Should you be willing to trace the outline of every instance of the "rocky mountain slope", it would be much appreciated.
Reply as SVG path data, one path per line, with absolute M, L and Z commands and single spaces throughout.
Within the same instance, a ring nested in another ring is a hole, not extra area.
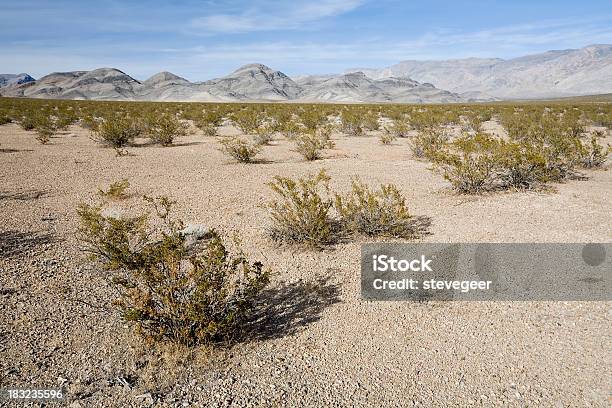
M 35 79 L 29 75 L 25 73 L 19 74 L 0 74 L 0 88 L 10 86 L 22 84 L 35 81 Z
M 35 81 L 3 88 L 1 94 L 7 96 L 17 96 L 39 98 L 80 99 L 103 100 L 128 100 L 135 99 L 135 89 L 141 86 L 140 82 L 119 70 L 111 68 L 101 68 L 90 71 L 81 71 L 54 73 L 45 76 Z
M 432 102 L 440 102 L 447 103 L 465 101 L 462 97 L 456 94 L 435 88 L 432 84 L 422 84 L 406 77 L 396 77 L 373 80 L 361 72 L 357 72 L 338 76 L 304 77 L 296 82 L 303 87 L 304 91 L 299 98 L 304 101 L 357 102 L 409 102 L 413 103 Z
M 599 94 L 612 92 L 612 45 L 593 45 L 578 49 L 552 51 L 506 60 L 473 58 L 453 60 L 431 61 L 404 61 L 383 69 L 372 69 L 356 68 L 346 72 L 363 72 L 370 77 L 376 79 L 398 76 L 407 76 L 417 81 L 433 83 L 436 87 L 458 93 L 465 97 L 530 98 L 540 98 Z

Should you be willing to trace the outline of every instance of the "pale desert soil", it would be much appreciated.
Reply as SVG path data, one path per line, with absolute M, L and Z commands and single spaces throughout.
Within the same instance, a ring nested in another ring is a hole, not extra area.
M 471 197 L 453 195 L 442 178 L 428 170 L 428 164 L 412 159 L 405 139 L 383 147 L 375 137 L 351 138 L 337 136 L 336 149 L 327 152 L 324 160 L 306 164 L 283 139 L 264 149 L 264 164 L 237 165 L 218 151 L 215 139 L 194 135 L 180 139 L 176 147 L 130 147 L 134 156 L 117 158 L 113 150 L 99 147 L 77 126 L 43 146 L 16 125 L 0 126 L 0 285 L 0 381 L 2 385 L 64 385 L 72 406 L 158 406 L 569 406 L 609 406 L 612 389 L 610 302 L 458 302 L 450 303 L 368 302 L 359 299 L 359 240 L 318 253 L 273 246 L 266 237 L 267 212 L 259 205 L 272 196 L 265 184 L 275 175 L 300 176 L 325 168 L 332 177 L 332 187 L 341 192 L 349 188 L 352 174 L 369 183 L 395 183 L 401 188 L 413 213 L 432 217 L 431 233 L 423 242 L 610 242 L 612 237 L 612 170 L 588 172 L 589 180 L 555 185 L 556 192 L 510 192 Z M 122 178 L 129 178 L 134 196 L 115 206 L 139 206 L 138 194 L 166 194 L 178 200 L 177 211 L 183 220 L 214 227 L 228 234 L 238 231 L 247 253 L 269 265 L 276 272 L 267 295 L 269 307 L 278 310 L 272 319 L 253 325 L 252 339 L 218 351 L 153 348 L 141 343 L 117 317 L 103 310 L 114 295 L 96 268 L 77 250 L 75 208 L 80 201 L 94 199 L 96 190 Z

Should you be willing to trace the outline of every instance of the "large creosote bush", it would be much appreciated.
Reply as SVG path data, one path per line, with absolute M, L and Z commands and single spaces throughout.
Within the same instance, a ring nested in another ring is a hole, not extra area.
M 132 143 L 136 137 L 140 136 L 143 130 L 141 124 L 133 118 L 123 115 L 114 115 L 107 118 L 94 129 L 92 129 L 93 139 L 105 145 L 116 148 L 123 147 Z
M 212 230 L 198 236 L 198 242 L 194 244 L 182 222 L 171 218 L 172 201 L 162 197 L 157 199 L 147 199 L 154 207 L 157 220 L 153 223 L 148 215 L 123 216 L 119 214 L 106 214 L 101 207 L 82 204 L 77 208 L 81 223 L 80 238 L 86 251 L 96 260 L 100 261 L 109 275 L 110 281 L 118 290 L 118 296 L 113 303 L 126 321 L 133 322 L 140 333 L 150 340 L 167 340 L 188 345 L 230 340 L 237 333 L 252 309 L 255 301 L 261 291 L 269 283 L 269 272 L 260 262 L 250 262 L 242 252 L 232 253 L 227 249 L 220 235 Z
M 269 231 L 272 239 L 277 242 L 293 244 L 299 244 L 314 248 L 320 248 L 333 242 L 335 237 L 335 222 L 330 212 L 334 202 L 328 195 L 328 183 L 330 179 L 323 169 L 317 174 L 296 180 L 285 177 L 277 176 L 268 185 L 277 196 L 276 200 L 270 201 L 267 205 L 272 221 L 272 226 Z
M 405 199 L 396 186 L 392 184 L 381 185 L 379 190 L 373 191 L 365 184 L 357 179 L 353 179 L 351 191 L 346 196 L 335 194 L 335 206 L 345 228 L 353 232 L 368 236 L 386 236 L 400 238 L 414 238 L 423 233 L 423 227 L 419 218 L 412 217 L 405 203 Z

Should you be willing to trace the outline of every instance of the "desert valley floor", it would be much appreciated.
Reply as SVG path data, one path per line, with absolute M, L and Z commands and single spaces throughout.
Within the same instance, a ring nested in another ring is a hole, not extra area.
M 266 238 L 267 213 L 261 206 L 272 194 L 266 183 L 276 175 L 304 176 L 325 167 L 336 190 L 347 191 L 353 174 L 370 183 L 394 183 L 401 189 L 413 214 L 432 217 L 431 234 L 421 238 L 425 242 L 610 242 L 612 238 L 612 170 L 587 171 L 589 181 L 571 180 L 544 192 L 506 192 L 473 196 L 455 195 L 443 178 L 427 169 L 431 164 L 412 158 L 405 138 L 384 147 L 374 136 L 349 138 L 335 133 L 336 148 L 326 151 L 323 160 L 304 162 L 281 137 L 263 149 L 261 164 L 235 164 L 218 150 L 218 142 L 199 133 L 179 139 L 173 147 L 130 147 L 131 156 L 117 158 L 113 149 L 103 148 L 89 138 L 89 132 L 73 125 L 43 146 L 15 123 L 0 127 L 0 384 L 34 384 L 65 387 L 71 407 L 182 406 L 445 406 L 445 400 L 460 406 L 609 406 L 612 387 L 610 302 L 369 302 L 360 299 L 359 264 L 361 239 L 319 252 L 277 247 Z M 78 220 L 74 212 L 79 202 L 93 200 L 98 189 L 128 177 L 132 196 L 116 206 L 139 206 L 139 196 L 165 194 L 177 200 L 178 215 L 185 221 L 213 227 L 228 234 L 239 232 L 246 253 L 273 268 L 272 283 L 266 291 L 269 309 L 278 313 L 254 323 L 252 340 L 221 349 L 198 348 L 187 350 L 174 346 L 148 346 L 132 334 L 132 329 L 105 308 L 113 293 L 99 270 L 84 258 L 75 236 Z M 221 134 L 233 134 L 236 129 L 223 127 Z

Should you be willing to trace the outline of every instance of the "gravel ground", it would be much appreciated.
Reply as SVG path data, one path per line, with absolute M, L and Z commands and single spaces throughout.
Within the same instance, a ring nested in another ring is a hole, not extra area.
M 83 129 L 75 127 L 43 146 L 34 141 L 34 134 L 11 124 L 0 127 L 0 385 L 64 386 L 70 407 L 185 406 L 568 406 L 610 406 L 612 393 L 610 302 L 364 302 L 359 296 L 360 240 L 317 253 L 276 247 L 266 238 L 267 214 L 260 204 L 272 196 L 266 184 L 274 175 L 301 176 L 326 168 L 335 190 L 347 191 L 352 174 L 369 183 L 395 183 L 402 190 L 413 213 L 433 218 L 427 242 L 610 242 L 612 237 L 612 171 L 588 172 L 589 180 L 555 185 L 556 192 L 512 192 L 473 197 L 453 195 L 442 178 L 428 170 L 428 164 L 412 159 L 405 139 L 383 147 L 374 137 L 348 138 L 337 136 L 336 147 L 318 162 L 304 163 L 288 142 L 280 139 L 263 150 L 263 164 L 237 165 L 217 150 L 217 141 L 196 134 L 180 139 L 175 147 L 133 147 L 129 157 L 115 157 L 115 151 L 97 146 Z M 274 274 L 267 296 L 276 320 L 260 322 L 250 341 L 215 350 L 145 345 L 107 306 L 114 295 L 99 271 L 79 252 L 75 236 L 77 203 L 93 199 L 98 188 L 129 177 L 133 196 L 119 204 L 138 208 L 140 194 L 167 194 L 178 201 L 177 210 L 182 220 L 214 227 L 226 233 L 240 232 L 246 253 L 272 267 Z M 223 128 L 225 135 L 236 130 Z

